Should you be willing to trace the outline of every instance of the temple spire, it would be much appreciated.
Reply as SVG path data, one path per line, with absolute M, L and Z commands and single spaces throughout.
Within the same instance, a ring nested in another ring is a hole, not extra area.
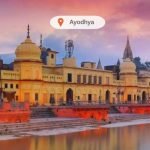
M 120 60 L 118 58 L 117 65 L 118 66 L 120 66 Z
M 40 36 L 40 49 L 42 49 L 42 43 L 43 45 L 42 37 L 42 33 Z
M 97 65 L 97 69 L 103 69 L 101 63 L 100 58 Z
M 127 36 L 127 41 L 126 45 L 123 56 L 123 59 L 130 58 L 128 59 L 133 60 L 133 55 L 130 45 L 129 36 Z
M 30 38 L 30 27 L 28 23 L 27 30 L 27 38 Z

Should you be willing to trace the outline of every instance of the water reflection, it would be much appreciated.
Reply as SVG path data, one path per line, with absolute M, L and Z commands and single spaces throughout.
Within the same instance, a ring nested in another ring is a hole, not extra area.
M 149 140 L 150 136 L 150 125 L 137 125 L 139 126 L 134 126 L 118 128 L 112 128 L 110 129 L 102 128 L 95 130 L 87 131 L 76 133 L 62 135 L 43 137 L 27 137 L 25 138 L 6 141 L 0 141 L 0 150 L 149 150 L 150 144 Z

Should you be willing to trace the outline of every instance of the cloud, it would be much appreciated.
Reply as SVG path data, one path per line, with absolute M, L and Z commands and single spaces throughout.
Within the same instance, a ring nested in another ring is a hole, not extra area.
M 97 61 L 99 56 L 105 64 L 111 63 L 115 63 L 118 57 L 122 58 L 122 54 L 125 46 L 126 40 L 126 36 L 128 33 L 131 37 L 131 44 L 133 48 L 135 54 L 140 55 L 144 57 L 145 54 L 150 57 L 149 53 L 146 51 L 150 48 L 149 41 L 150 31 L 149 29 L 150 23 L 149 19 L 150 15 L 150 1 L 148 0 L 118 0 L 116 3 L 116 0 L 98 0 L 92 1 L 82 0 L 78 1 L 74 0 L 57 0 L 53 1 L 47 0 L 39 1 L 41 0 L 31 0 L 33 1 L 25 0 L 17 0 L 7 1 L 8 0 L 1 2 L 0 8 L 1 10 L 0 16 L 1 20 L 0 29 L 0 53 L 6 53 L 15 51 L 17 45 L 21 43 L 25 39 L 26 35 L 26 27 L 29 23 L 31 27 L 31 37 L 33 41 L 39 45 L 40 35 L 42 32 L 44 39 L 44 45 L 53 49 L 60 51 L 60 58 L 65 55 L 64 44 L 65 40 L 72 39 L 74 40 L 75 47 L 74 54 L 79 57 L 79 61 L 86 60 Z M 50 18 L 57 15 L 98 15 L 104 17 L 106 20 L 106 26 L 99 30 L 85 30 L 87 31 L 79 30 L 54 30 L 49 24 Z
M 150 1 L 148 0 L 143 0 L 145 1 L 139 0 L 134 0 L 129 2 L 128 2 L 125 4 L 119 7 L 118 11 L 119 11 L 125 14 L 130 18 L 135 18 L 145 21 L 147 21 L 145 20 L 149 21 L 150 15 Z
M 150 30 L 149 32 L 147 27 L 150 26 L 150 22 L 142 22 L 141 20 L 134 18 L 128 18 L 128 20 L 124 20 L 117 23 L 119 24 L 116 24 L 116 29 L 120 30 L 121 32 L 122 30 L 122 34 L 126 34 L 126 35 L 128 34 L 135 38 L 142 37 L 146 37 L 150 36 Z
M 65 55 L 65 51 L 64 44 L 66 40 L 71 39 L 74 41 L 74 54 L 78 60 L 78 64 L 80 64 L 81 61 L 95 61 L 97 62 L 100 57 L 103 63 L 104 61 L 104 64 L 115 63 L 117 62 L 118 56 L 117 49 L 116 53 L 114 53 L 115 45 L 111 44 L 112 43 L 108 44 L 108 40 L 105 39 L 105 36 L 102 35 L 106 33 L 104 33 L 103 30 L 92 30 L 88 31 L 78 30 L 74 33 L 75 32 L 71 30 L 67 31 L 68 32 L 61 30 L 63 31 L 57 31 L 54 33 L 45 38 L 43 44 L 47 47 L 49 47 L 55 50 L 60 52 L 59 57 L 60 58 L 64 57 Z M 114 57 L 114 59 L 112 59 L 112 54 Z M 106 57 L 107 59 L 107 60 L 105 59 Z M 110 62 L 107 61 L 110 60 Z M 122 52 L 124 51 L 119 51 Z

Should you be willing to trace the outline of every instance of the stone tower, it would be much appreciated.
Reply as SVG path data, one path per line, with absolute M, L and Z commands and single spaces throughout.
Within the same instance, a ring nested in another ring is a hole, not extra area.
M 128 35 L 127 37 L 127 41 L 126 45 L 123 56 L 123 59 L 129 58 L 132 62 L 133 59 L 133 55 L 130 44 Z

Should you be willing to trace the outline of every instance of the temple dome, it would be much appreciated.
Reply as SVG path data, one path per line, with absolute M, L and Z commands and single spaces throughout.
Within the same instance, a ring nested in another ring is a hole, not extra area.
M 120 73 L 136 73 L 136 67 L 134 63 L 129 59 L 131 58 L 128 58 L 124 59 L 122 63 L 120 65 Z
M 41 51 L 39 47 L 34 43 L 32 42 L 30 38 L 28 38 L 17 47 L 15 52 L 16 56 L 16 60 L 29 60 L 40 61 L 41 59 L 40 60 Z
M 27 36 L 26 40 L 23 42 L 17 47 L 15 52 L 16 56 L 16 61 L 22 61 L 26 60 L 35 61 L 41 61 L 40 57 L 41 55 L 41 51 L 39 47 L 34 43 L 31 41 L 30 37 L 29 33 L 30 35 L 29 29 L 30 31 L 29 26 L 28 24 L 28 29 Z

